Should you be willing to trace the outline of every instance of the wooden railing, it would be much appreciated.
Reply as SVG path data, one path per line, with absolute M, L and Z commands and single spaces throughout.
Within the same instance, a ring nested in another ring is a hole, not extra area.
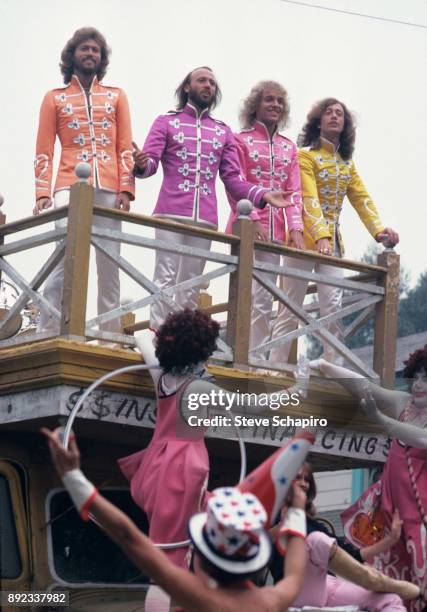
M 172 300 L 174 292 L 199 286 L 215 278 L 229 275 L 228 302 L 210 305 L 207 310 L 212 313 L 227 313 L 225 339 L 220 340 L 215 358 L 239 368 L 247 369 L 251 366 L 263 368 L 291 370 L 293 366 L 287 363 L 272 363 L 259 357 L 274 347 L 296 339 L 308 333 L 329 344 L 357 370 L 372 378 L 379 376 L 384 384 L 393 385 L 396 344 L 397 311 L 399 292 L 399 257 L 393 250 L 386 250 L 378 256 L 377 266 L 366 264 L 254 240 L 253 223 L 249 217 L 250 203 L 246 201 L 239 203 L 239 215 L 231 235 L 199 227 L 192 227 L 164 219 L 93 206 L 93 189 L 87 182 L 87 170 L 80 171 L 80 180 L 72 187 L 69 207 L 62 207 L 39 216 L 4 224 L 0 228 L 0 273 L 8 277 L 21 291 L 19 298 L 0 322 L 0 334 L 7 322 L 31 300 L 41 309 L 45 309 L 59 322 L 59 336 L 83 340 L 94 339 L 134 345 L 133 333 L 147 325 L 144 321 L 129 324 L 130 314 L 159 300 L 164 301 L 172 312 L 181 308 Z M 202 258 L 220 266 L 215 269 L 162 291 L 138 268 L 121 255 L 115 257 L 99 242 L 100 238 L 116 241 L 143 249 L 163 249 L 175 254 Z M 115 262 L 117 266 L 141 287 L 141 297 L 87 321 L 86 317 L 89 259 L 91 244 Z M 270 292 L 275 299 L 287 306 L 300 322 L 300 327 L 281 337 L 250 349 L 251 287 L 254 279 Z M 291 301 L 287 295 L 269 279 L 267 273 L 310 281 L 309 292 L 315 293 L 319 284 L 333 285 L 348 290 L 340 311 L 321 318 L 315 318 L 312 313 L 318 308 L 315 303 L 303 307 Z M 365 364 L 328 330 L 328 325 L 356 312 L 358 316 L 344 329 L 344 338 L 350 338 L 371 316 L 375 316 L 374 355 L 373 369 Z M 55 241 L 57 247 L 30 282 L 6 259 L 9 255 Z M 166 229 L 173 232 L 207 238 L 227 246 L 227 253 L 156 241 L 143 235 L 143 227 Z M 62 307 L 60 313 L 48 303 L 40 290 L 44 282 L 60 259 L 65 255 Z M 342 268 L 354 274 L 341 279 L 298 269 L 298 261 L 302 259 Z M 105 229 L 93 224 L 93 215 L 128 222 L 136 228 L 135 233 Z M 262 251 L 274 252 L 295 259 L 295 266 L 286 268 L 258 261 L 255 254 Z M 0 348 L 48 338 L 53 335 L 42 331 L 30 335 L 13 337 L 0 341 Z M 99 326 L 118 317 L 128 321 L 123 334 L 101 331 Z M 68 217 L 68 227 L 39 232 L 41 228 L 48 223 Z M 33 236 L 14 240 L 15 234 L 30 228 L 39 230 Z

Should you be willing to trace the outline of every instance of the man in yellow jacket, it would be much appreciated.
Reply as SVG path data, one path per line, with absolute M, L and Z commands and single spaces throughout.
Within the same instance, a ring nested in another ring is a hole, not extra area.
M 301 146 L 310 148 L 299 150 L 303 203 L 304 238 L 307 248 L 326 255 L 344 256 L 344 249 L 339 226 L 339 220 L 344 198 L 347 197 L 367 229 L 377 242 L 383 242 L 390 248 L 399 242 L 399 235 L 392 229 L 384 226 L 380 219 L 379 214 L 363 183 L 358 174 L 352 158 L 355 140 L 355 128 L 352 115 L 343 103 L 333 98 L 327 98 L 316 104 L 309 113 L 302 131 Z M 342 301 L 342 289 L 319 283 L 318 290 L 320 313 L 322 317 L 340 310 Z M 283 278 L 282 288 L 293 301 L 302 306 L 309 281 L 295 279 Z M 275 339 L 296 328 L 297 322 L 294 316 L 286 307 L 281 307 L 271 336 Z M 301 261 L 298 265 L 300 269 L 337 277 L 342 276 L 342 269 L 318 262 Z M 291 343 L 287 343 L 272 350 L 270 354 L 270 361 L 287 362 Z M 338 363 L 343 361 L 332 346 L 324 345 L 324 356 L 326 360 Z M 329 330 L 338 338 L 342 340 L 342 333 L 339 323 L 330 324 Z M 283 265 L 291 267 L 295 266 L 294 260 L 286 257 Z

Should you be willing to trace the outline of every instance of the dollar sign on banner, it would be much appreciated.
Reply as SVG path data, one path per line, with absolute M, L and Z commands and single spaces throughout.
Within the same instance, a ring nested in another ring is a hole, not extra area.
M 91 408 L 92 413 L 96 416 L 101 420 L 110 414 L 111 410 L 108 405 L 103 401 L 111 396 L 106 392 L 102 392 L 96 397 L 95 402 L 95 407 Z
M 69 412 L 71 412 L 78 400 L 84 392 L 84 388 L 81 388 L 81 389 L 70 394 L 67 401 L 66 407 Z M 82 406 L 80 410 L 84 407 Z

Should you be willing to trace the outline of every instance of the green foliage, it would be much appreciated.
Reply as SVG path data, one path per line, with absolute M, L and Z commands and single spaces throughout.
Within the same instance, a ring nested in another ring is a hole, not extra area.
M 400 337 L 421 332 L 427 331 L 427 271 L 422 273 L 416 285 L 412 290 L 408 291 L 406 297 L 400 301 L 399 307 L 398 330 L 398 336 Z

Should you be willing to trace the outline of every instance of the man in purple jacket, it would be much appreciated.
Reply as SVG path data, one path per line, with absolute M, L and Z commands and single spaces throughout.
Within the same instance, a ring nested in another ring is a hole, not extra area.
M 177 109 L 157 118 L 151 128 L 142 150 L 134 144 L 135 177 L 146 178 L 156 173 L 160 161 L 163 168 L 164 178 L 153 215 L 175 220 L 185 224 L 216 229 L 218 221 L 215 183 L 218 172 L 228 192 L 235 201 L 245 198 L 249 199 L 256 207 L 261 208 L 267 203 L 279 207 L 285 207 L 285 192 L 273 192 L 243 180 L 241 176 L 237 150 L 232 131 L 227 125 L 211 116 L 210 112 L 220 100 L 221 93 L 212 70 L 202 66 L 190 72 L 176 90 Z M 180 256 L 158 249 L 156 254 L 154 282 L 161 290 L 200 275 L 205 267 L 205 260 L 199 257 Z M 211 240 L 157 229 L 155 239 L 170 243 L 180 244 L 210 250 Z M 175 294 L 175 302 L 184 307 L 197 308 L 199 286 Z M 169 307 L 158 300 L 152 306 L 150 314 L 151 327 L 157 329 L 168 315 Z

